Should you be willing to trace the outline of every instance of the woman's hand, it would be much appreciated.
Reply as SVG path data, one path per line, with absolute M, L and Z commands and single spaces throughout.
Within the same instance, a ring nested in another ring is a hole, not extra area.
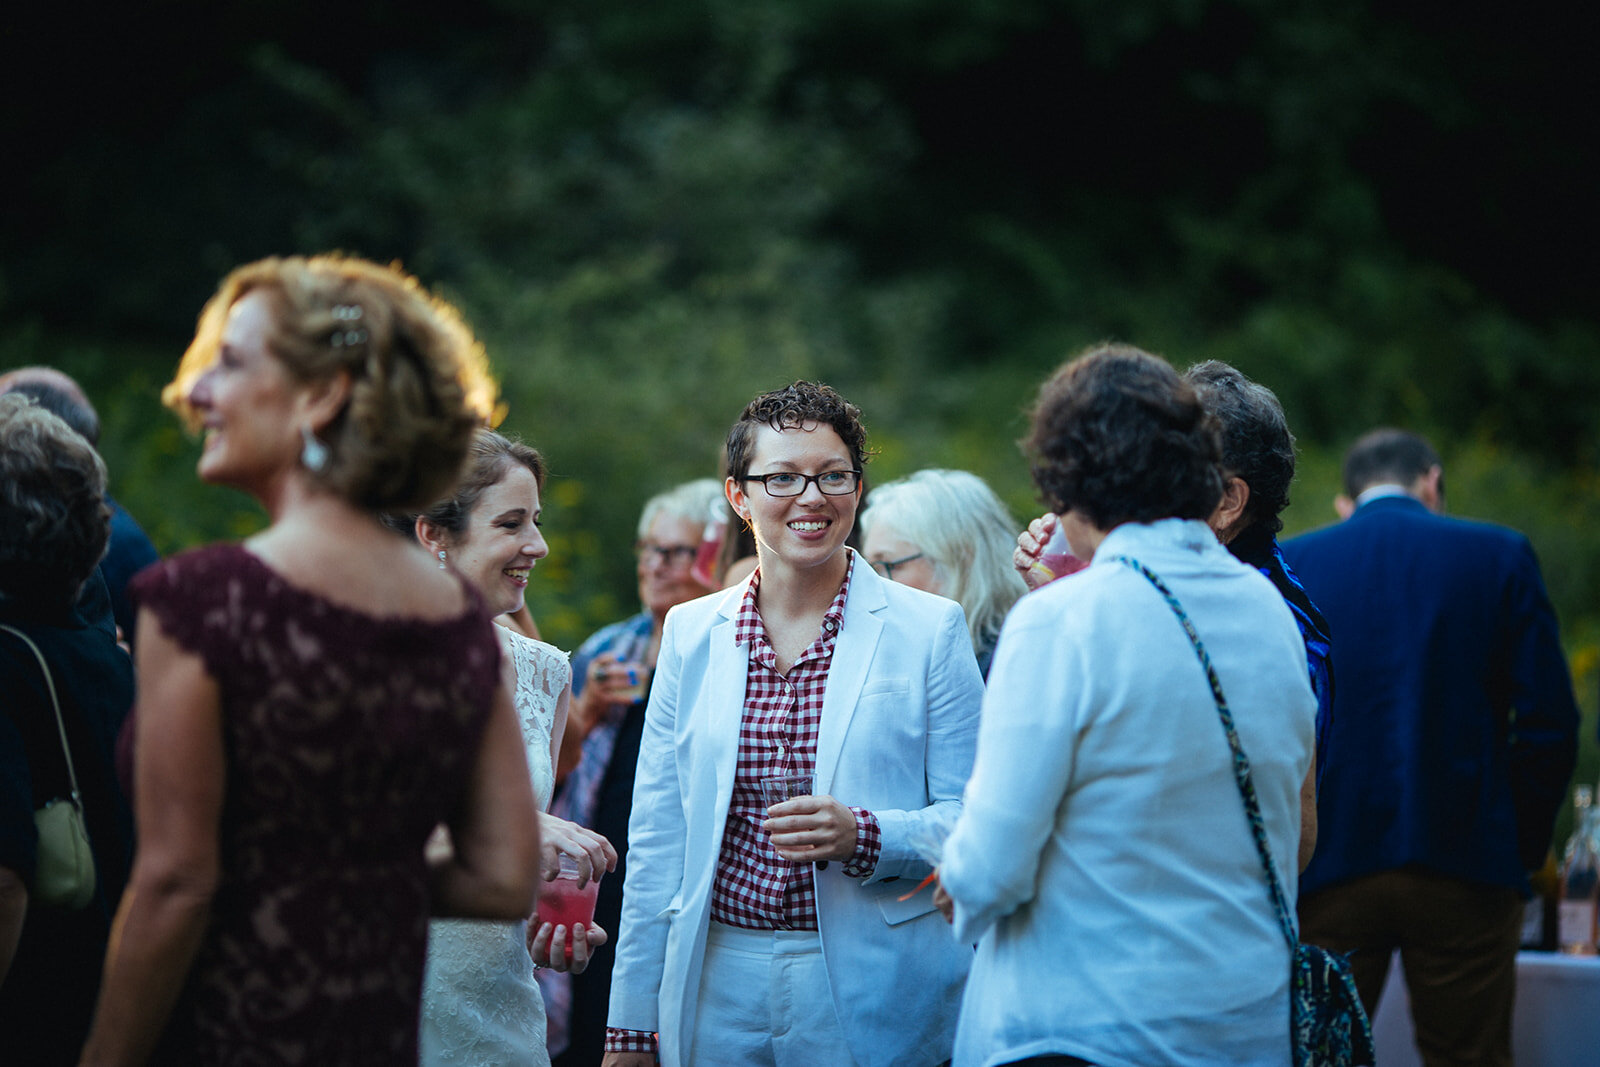
M 569 856 L 576 864 L 579 874 L 578 887 L 584 886 L 599 872 L 609 872 L 615 869 L 618 858 L 616 850 L 605 837 L 594 831 L 541 811 L 538 815 L 541 845 L 540 866 L 542 880 L 551 882 L 559 875 L 561 855 Z
M 938 872 L 937 867 L 934 872 L 935 884 L 933 902 L 948 923 L 953 923 L 953 911 L 954 907 L 953 900 L 943 887 L 942 882 L 938 880 Z
M 609 939 L 605 931 L 596 924 L 575 924 L 570 931 L 570 959 L 568 953 L 568 929 L 565 925 L 539 924 L 529 921 L 528 950 L 536 966 L 574 974 L 582 973 L 586 969 L 592 950 L 606 944 Z
M 779 855 L 791 862 L 799 863 L 831 860 L 848 861 L 854 857 L 857 840 L 857 825 L 854 812 L 831 796 L 808 796 L 794 798 L 767 808 L 769 817 L 764 824 Z
M 1033 520 L 1018 536 L 1016 549 L 1013 555 L 1013 565 L 1031 591 L 1049 583 L 1049 579 L 1035 565 L 1039 563 L 1045 546 L 1059 521 L 1054 513 L 1048 512 Z

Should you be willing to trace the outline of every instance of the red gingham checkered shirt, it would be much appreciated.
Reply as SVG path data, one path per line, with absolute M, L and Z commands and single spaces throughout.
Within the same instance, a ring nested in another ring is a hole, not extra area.
M 797 658 L 786 677 L 777 672 L 775 655 L 755 604 L 760 578 L 759 569 L 748 588 L 735 622 L 735 643 L 749 650 L 745 695 L 733 791 L 712 891 L 711 920 L 751 929 L 817 930 L 815 882 L 811 864 L 791 865 L 776 853 L 762 824 L 766 818 L 760 779 L 777 774 L 813 774 L 824 693 L 835 644 L 840 632 L 856 555 L 852 551 L 845 579 L 824 616 L 818 638 Z M 880 854 L 881 834 L 877 819 L 866 809 L 851 807 L 857 826 L 855 855 L 842 866 L 846 875 L 859 878 L 872 874 Z M 610 1029 L 605 1043 L 608 1051 L 656 1051 L 653 1034 Z

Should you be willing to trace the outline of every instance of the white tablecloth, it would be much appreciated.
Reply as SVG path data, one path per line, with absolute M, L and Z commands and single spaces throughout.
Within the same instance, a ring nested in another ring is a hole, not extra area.
M 1517 956 L 1517 987 L 1513 1023 L 1513 1052 L 1517 1067 L 1596 1067 L 1600 1062 L 1600 958 L 1567 956 L 1553 953 L 1523 952 Z M 1395 955 L 1373 1023 L 1377 1067 L 1420 1067 L 1421 1061 L 1415 1049 L 1409 1004 L 1398 954 Z

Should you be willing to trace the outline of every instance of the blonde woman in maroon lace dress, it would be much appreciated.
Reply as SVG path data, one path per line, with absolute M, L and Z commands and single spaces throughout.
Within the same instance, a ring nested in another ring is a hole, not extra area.
M 518 723 L 499 675 L 499 648 L 481 598 L 467 582 L 379 524 L 379 510 L 426 506 L 449 489 L 493 397 L 481 350 L 455 313 L 396 270 L 349 258 L 263 260 L 233 272 L 212 299 L 164 400 L 205 432 L 201 480 L 246 490 L 264 506 L 272 525 L 246 542 L 185 552 L 143 573 L 133 587 L 141 610 L 134 776 L 139 852 L 116 922 L 86 1063 L 134 1063 L 148 1058 L 178 1002 L 202 1063 L 414 1064 L 428 916 L 434 913 L 515 921 L 532 908 L 537 867 L 535 811 Z M 424 843 L 441 820 L 453 832 L 454 858 L 432 869 L 424 863 Z

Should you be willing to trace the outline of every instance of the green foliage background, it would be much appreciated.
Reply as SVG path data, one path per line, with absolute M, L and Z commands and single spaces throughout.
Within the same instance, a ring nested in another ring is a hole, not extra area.
M 545 634 L 564 647 L 635 608 L 629 543 L 639 504 L 664 486 L 715 472 L 722 433 L 749 396 L 801 376 L 829 380 L 865 410 L 881 481 L 928 465 L 968 468 L 990 480 L 1021 518 L 1039 510 L 1016 446 L 1032 391 L 1060 360 L 1097 339 L 1126 339 L 1183 364 L 1223 358 L 1278 391 L 1303 449 L 1290 533 L 1331 521 L 1340 452 L 1364 428 L 1392 422 L 1430 434 L 1446 458 L 1452 511 L 1522 528 L 1540 551 L 1587 718 L 1581 777 L 1594 780 L 1600 577 L 1597 567 L 1600 348 L 1588 189 L 1598 154 L 1574 103 L 1586 60 L 1574 13 L 1537 4 L 1509 25 L 1490 8 L 1271 0 L 877 0 L 694 0 L 649 4 L 477 0 L 446 14 L 415 1 L 341 9 L 291 1 L 232 7 L 171 0 L 159 6 L 172 38 L 134 57 L 116 39 L 135 30 L 135 13 L 106 14 L 106 43 L 77 42 L 104 83 L 81 104 L 38 94 L 20 57 L 0 133 L 37 149 L 6 178 L 8 203 L 29 205 L 0 221 L 0 367 L 48 361 L 84 380 L 101 411 L 114 490 L 166 552 L 254 531 L 264 519 L 248 499 L 194 480 L 196 449 L 156 400 L 207 293 L 229 266 L 265 254 L 336 248 L 396 260 L 459 303 L 488 345 L 511 409 L 505 427 L 545 450 L 556 472 L 545 502 L 552 550 L 529 594 Z

